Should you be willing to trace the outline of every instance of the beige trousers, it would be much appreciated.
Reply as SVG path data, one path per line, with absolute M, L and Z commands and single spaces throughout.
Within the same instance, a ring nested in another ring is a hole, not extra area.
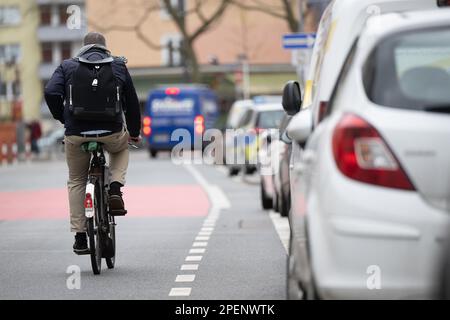
M 70 211 L 71 232 L 86 232 L 86 222 L 84 206 L 84 199 L 90 160 L 90 154 L 81 150 L 81 144 L 90 141 L 96 141 L 104 144 L 104 148 L 109 154 L 109 168 L 111 176 L 111 182 L 116 181 L 125 186 L 125 178 L 128 165 L 129 157 L 128 141 L 129 135 L 126 129 L 116 133 L 107 136 L 95 138 L 87 138 L 76 136 L 65 136 L 65 147 L 66 159 L 69 170 L 68 188 Z

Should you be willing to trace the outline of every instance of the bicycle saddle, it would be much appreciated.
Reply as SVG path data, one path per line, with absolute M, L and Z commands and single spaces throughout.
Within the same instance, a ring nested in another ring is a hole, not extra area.
M 85 152 L 91 152 L 100 151 L 103 144 L 99 142 L 93 141 L 89 141 L 91 142 L 86 142 L 81 145 L 81 149 Z

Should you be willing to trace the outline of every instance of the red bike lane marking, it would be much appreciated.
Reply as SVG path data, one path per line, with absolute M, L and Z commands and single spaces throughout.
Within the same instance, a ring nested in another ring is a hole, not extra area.
M 210 204 L 206 193 L 200 186 L 194 185 L 181 185 L 169 186 L 165 185 L 163 186 L 127 186 L 123 188 L 124 196 L 125 206 L 128 211 L 127 217 L 174 217 L 207 216 Z M 35 219 L 63 219 L 69 217 L 69 209 L 67 189 L 56 189 L 34 190 L 0 192 L 0 220 Z

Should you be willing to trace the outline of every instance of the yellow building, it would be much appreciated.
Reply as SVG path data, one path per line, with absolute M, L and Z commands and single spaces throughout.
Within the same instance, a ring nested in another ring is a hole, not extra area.
M 40 59 L 40 46 L 36 36 L 39 20 L 39 15 L 35 1 L 29 0 L 0 0 L 0 120 L 10 120 L 13 116 L 13 105 L 21 106 L 23 117 L 25 121 L 40 118 L 40 107 L 42 99 L 42 89 L 38 74 Z

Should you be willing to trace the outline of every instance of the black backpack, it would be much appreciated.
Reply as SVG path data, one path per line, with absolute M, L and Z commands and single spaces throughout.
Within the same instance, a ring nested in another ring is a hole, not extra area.
M 121 116 L 122 111 L 121 98 L 121 88 L 113 72 L 111 64 L 114 58 L 110 57 L 96 61 L 90 61 L 82 57 L 77 58 L 79 65 L 72 75 L 71 84 L 69 84 L 68 101 L 69 110 L 73 118 L 77 120 L 92 121 L 107 121 L 112 122 L 117 120 L 118 116 Z

